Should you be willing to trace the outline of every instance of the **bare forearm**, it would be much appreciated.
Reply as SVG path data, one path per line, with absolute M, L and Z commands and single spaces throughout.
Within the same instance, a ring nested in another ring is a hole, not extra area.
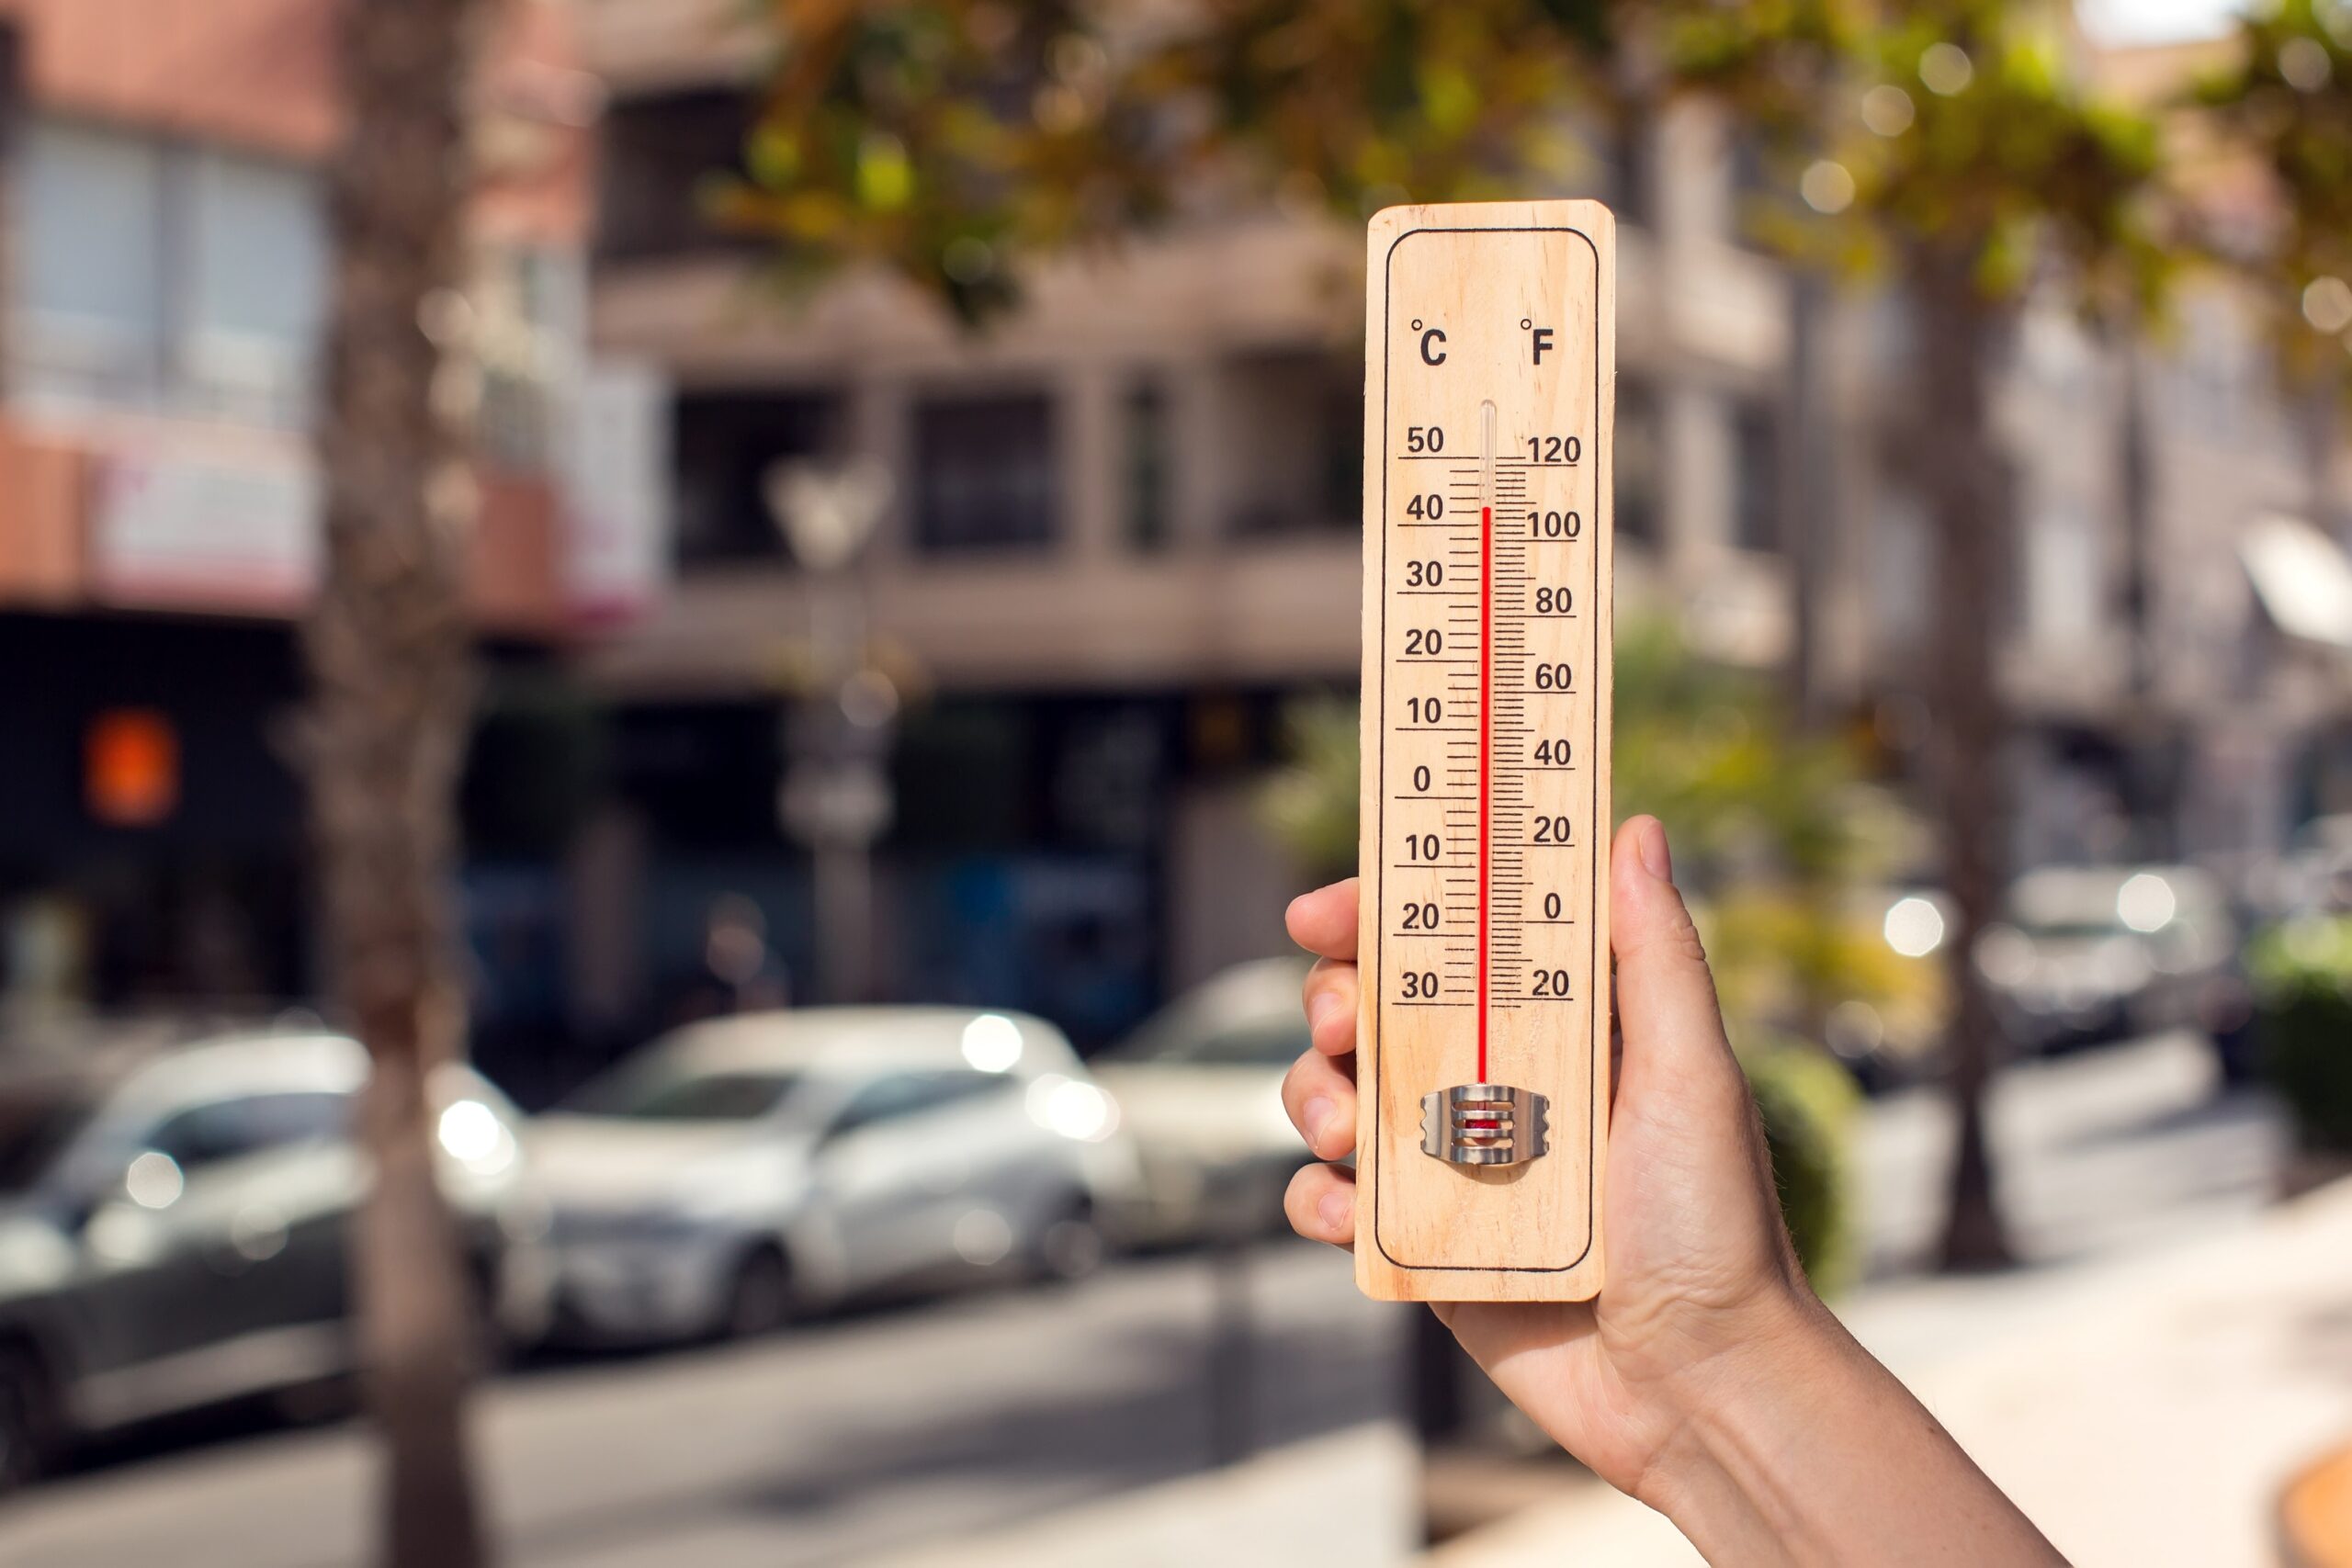
M 1824 1565 L 1948 1564 L 1982 1568 L 2038 1568 L 2064 1562 L 2059 1553 L 1898 1381 L 1863 1350 L 1826 1311 L 1809 1302 L 1791 1310 L 1786 1327 L 1747 1357 L 1709 1367 L 1702 1375 L 1705 1392 L 1641 1487 L 1644 1500 L 1668 1516 L 1712 1562 L 1728 1568 L 1761 1564 Z

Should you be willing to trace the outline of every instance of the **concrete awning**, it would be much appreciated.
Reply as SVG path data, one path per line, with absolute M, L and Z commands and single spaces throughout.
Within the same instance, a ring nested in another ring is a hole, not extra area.
M 2342 546 L 2312 523 L 2291 516 L 2274 514 L 2256 519 L 2238 543 L 2241 558 L 2264 610 L 2278 629 L 2290 637 L 2352 652 L 2352 561 Z

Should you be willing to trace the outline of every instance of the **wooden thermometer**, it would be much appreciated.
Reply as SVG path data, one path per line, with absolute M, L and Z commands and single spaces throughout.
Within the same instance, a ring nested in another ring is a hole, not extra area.
M 1357 1279 L 1368 1295 L 1404 1300 L 1580 1300 L 1602 1282 L 1600 1187 L 1609 1098 L 1610 975 L 1604 853 L 1611 828 L 1611 477 L 1614 310 L 1614 218 L 1598 202 L 1564 200 L 1393 208 L 1371 220 L 1367 289 L 1362 888 Z

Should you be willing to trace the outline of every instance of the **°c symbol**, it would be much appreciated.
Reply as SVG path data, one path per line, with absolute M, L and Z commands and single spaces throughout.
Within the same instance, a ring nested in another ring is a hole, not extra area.
M 1420 342 L 1420 355 L 1425 364 L 1433 367 L 1442 365 L 1448 357 L 1445 350 L 1438 345 L 1446 342 L 1447 335 L 1442 329 L 1430 328 L 1423 332 Z M 1418 329 L 1421 323 L 1417 321 L 1414 324 Z

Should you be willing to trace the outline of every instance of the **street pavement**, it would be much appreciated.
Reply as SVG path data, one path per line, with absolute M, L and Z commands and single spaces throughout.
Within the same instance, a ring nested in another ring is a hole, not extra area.
M 1361 1301 L 1340 1255 L 1288 1242 L 1252 1248 L 1238 1269 L 1198 1256 L 1135 1259 L 1080 1286 L 976 1294 L 813 1325 L 761 1345 L 592 1360 L 526 1371 L 487 1390 L 479 1416 L 483 1465 L 508 1561 L 533 1568 L 684 1568 L 865 1562 L 917 1544 L 975 1535 L 1203 1470 L 1241 1440 L 1266 1448 L 1396 1414 L 1403 1311 Z M 2000 1333 L 2007 1314 L 2062 1284 L 2076 1262 L 2239 1224 L 2268 1201 L 2281 1140 L 2276 1113 L 2256 1096 L 2216 1097 L 2208 1050 L 2176 1036 L 2016 1069 L 2001 1082 L 1993 1116 L 2007 1203 L 2029 1269 L 1983 1280 L 1922 1280 L 1911 1273 L 1931 1247 L 1950 1122 L 1929 1095 L 1899 1095 L 1871 1107 L 1860 1154 L 1871 1278 L 1847 1309 L 1862 1337 L 1908 1369 L 1958 1355 Z M 365 1432 L 344 1425 L 128 1450 L 41 1488 L 0 1516 L 0 1565 L 334 1568 L 364 1562 L 370 1469 Z M 1214 1397 L 1220 1384 L 1248 1383 L 1247 1409 Z M 1248 1320 L 1247 1351 L 1217 1325 Z
M 1355 1295 L 1344 1257 L 1301 1242 L 1259 1247 L 1246 1258 L 1249 1409 L 1221 1416 L 1212 1404 L 1211 1354 L 1221 1311 L 1218 1270 L 1204 1258 L 1144 1258 L 1075 1287 L 991 1292 L 810 1325 L 762 1344 L 588 1362 L 506 1378 L 481 1401 L 482 1464 L 509 1562 L 569 1568 L 858 1562 L 899 1545 L 991 1527 L 1204 1468 L 1231 1427 L 1269 1447 L 1392 1413 L 1399 1317 Z M 0 1563 L 73 1568 L 167 1562 L 176 1567 L 315 1568 L 362 1562 L 370 1471 L 364 1432 L 348 1427 L 268 1436 L 137 1459 L 64 1478 L 11 1506 L 0 1530 Z
M 2185 1032 L 2029 1063 L 2003 1074 L 1994 1085 L 1990 1122 L 2003 1208 L 2021 1258 L 2037 1265 L 2052 1265 L 2232 1222 L 2272 1198 L 2284 1127 L 2267 1096 L 2253 1091 L 2222 1094 L 2213 1051 L 2201 1038 Z M 1918 1272 L 1930 1261 L 1942 1209 L 1953 1118 L 1939 1092 L 1917 1088 L 1872 1104 L 1861 1143 L 1859 1189 L 1863 1195 L 1871 1275 L 1881 1278 Z
M 2182 1032 L 2021 1065 L 2000 1076 L 1988 1114 L 1999 1199 L 2019 1268 L 1996 1274 L 1952 1277 L 1932 1273 L 1953 1132 L 1950 1108 L 1930 1089 L 1909 1090 L 1872 1104 L 1860 1143 L 1857 1178 L 1866 1239 L 1865 1282 L 1838 1303 L 1840 1314 L 1874 1354 L 1908 1373 L 1972 1350 L 2033 1319 L 2087 1265 L 2241 1229 L 2273 1206 L 2290 1140 L 2280 1108 L 2260 1089 L 2222 1089 L 2213 1051 L 2203 1039 Z

